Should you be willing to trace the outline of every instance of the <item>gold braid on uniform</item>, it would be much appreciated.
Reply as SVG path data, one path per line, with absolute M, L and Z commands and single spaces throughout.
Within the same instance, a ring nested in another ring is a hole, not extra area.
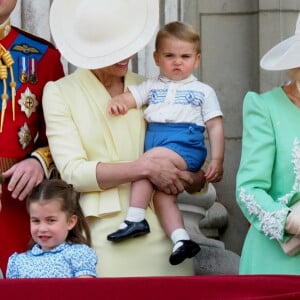
M 0 132 L 2 132 L 3 125 L 4 121 L 5 113 L 7 102 L 8 95 L 7 94 L 7 87 L 6 83 L 7 77 L 7 68 L 4 64 L 3 66 L 2 60 L 0 60 L 0 78 L 3 82 L 3 92 L 1 96 L 2 100 L 2 105 L 0 127 Z M 0 56 L 2 56 L 2 50 L 1 48 Z
M 5 115 L 5 111 L 6 109 L 8 96 L 7 91 L 7 83 L 6 83 L 8 75 L 7 69 L 9 68 L 10 72 L 11 80 L 10 84 L 12 97 L 12 106 L 13 120 L 15 120 L 15 105 L 16 87 L 16 83 L 14 78 L 14 74 L 12 66 L 14 62 L 14 61 L 9 51 L 5 49 L 5 48 L 1 43 L 0 46 L 0 78 L 3 82 L 3 92 L 1 96 L 2 100 L 2 107 L 0 123 L 0 133 L 2 132 Z

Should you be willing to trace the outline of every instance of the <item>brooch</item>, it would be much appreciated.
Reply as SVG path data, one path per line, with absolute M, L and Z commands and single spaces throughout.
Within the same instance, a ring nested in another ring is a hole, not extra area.
M 35 112 L 38 105 L 38 101 L 36 100 L 36 96 L 32 93 L 28 87 L 27 87 L 24 93 L 21 93 L 21 97 L 18 101 L 18 102 L 21 107 L 21 111 L 23 111 L 26 115 L 28 119 L 34 111 Z
M 31 140 L 31 136 L 27 123 L 25 123 L 20 129 L 18 133 L 19 138 L 19 142 L 23 150 L 27 147 Z

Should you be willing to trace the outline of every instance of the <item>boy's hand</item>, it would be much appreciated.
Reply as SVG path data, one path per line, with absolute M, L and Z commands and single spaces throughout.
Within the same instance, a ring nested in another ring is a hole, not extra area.
M 122 103 L 112 102 L 108 105 L 108 113 L 111 115 L 118 115 L 122 114 L 122 115 L 127 113 L 128 109 L 126 105 Z
M 205 177 L 208 182 L 218 182 L 222 180 L 223 176 L 223 164 L 221 160 L 212 159 L 207 168 L 207 170 L 205 174 Z

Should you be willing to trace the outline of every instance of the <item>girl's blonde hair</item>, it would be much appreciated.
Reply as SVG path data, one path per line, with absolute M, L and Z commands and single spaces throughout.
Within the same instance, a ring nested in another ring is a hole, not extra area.
M 91 247 L 91 237 L 89 227 L 80 205 L 79 200 L 80 194 L 74 190 L 73 186 L 60 179 L 48 179 L 50 180 L 45 180 L 34 188 L 31 193 L 27 198 L 27 211 L 29 212 L 30 204 L 37 202 L 43 203 L 48 202 L 55 200 L 60 202 L 61 206 L 61 210 L 66 213 L 68 218 L 73 215 L 77 215 L 77 221 L 74 227 L 69 232 L 67 237 L 66 242 L 73 244 L 85 244 Z M 32 242 L 30 246 L 34 246 Z
M 200 37 L 198 33 L 193 26 L 190 25 L 182 22 L 176 21 L 167 24 L 162 27 L 157 34 L 155 43 L 155 47 L 156 51 L 158 51 L 160 47 L 163 40 L 163 39 L 167 38 L 174 37 L 180 40 L 192 43 L 195 45 L 195 49 L 197 54 L 201 52 Z

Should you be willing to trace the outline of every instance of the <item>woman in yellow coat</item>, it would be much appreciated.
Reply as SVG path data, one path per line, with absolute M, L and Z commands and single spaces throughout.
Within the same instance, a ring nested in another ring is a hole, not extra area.
M 50 25 L 53 37 L 63 56 L 78 68 L 75 72 L 58 81 L 49 83 L 45 88 L 43 101 L 50 149 L 57 167 L 63 179 L 72 184 L 82 193 L 80 202 L 91 227 L 93 246 L 99 256 L 98 271 L 99 276 L 133 276 L 194 275 L 191 259 L 177 266 L 170 265 L 168 260 L 172 245 L 164 233 L 153 210 L 149 208 L 146 215 L 151 227 L 151 234 L 121 243 L 110 243 L 105 237 L 121 223 L 128 207 L 130 188 L 130 182 L 144 178 L 151 180 L 155 186 L 169 193 L 176 193 L 183 190 L 184 185 L 194 183 L 192 174 L 178 170 L 171 162 L 151 159 L 146 154 L 142 155 L 143 149 L 145 125 L 142 110 L 134 109 L 124 116 L 116 117 L 107 114 L 107 104 L 110 98 L 124 91 L 128 85 L 139 83 L 145 79 L 127 70 L 131 57 L 148 43 L 158 24 L 158 10 L 159 2 L 155 0 L 139 0 L 128 2 L 121 0 L 112 2 L 96 0 L 54 0 L 50 12 Z

